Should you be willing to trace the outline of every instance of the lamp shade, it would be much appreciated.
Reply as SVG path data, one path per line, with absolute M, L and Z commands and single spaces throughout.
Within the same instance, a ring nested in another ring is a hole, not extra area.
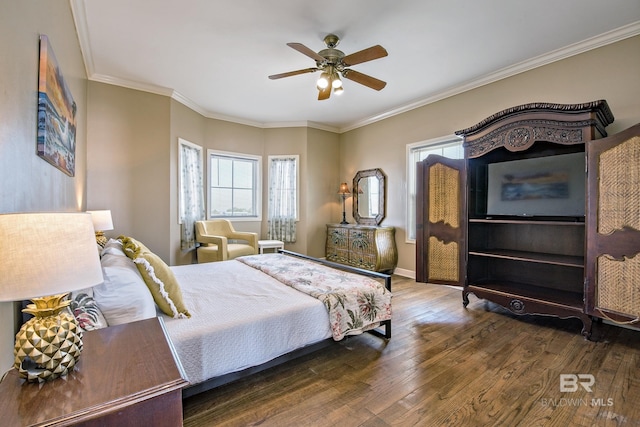
M 91 215 L 84 213 L 20 213 L 20 214 L 0 214 L 0 301 L 16 301 L 69 292 L 93 286 L 102 282 L 103 278 Z
M 112 218 L 110 210 L 96 210 L 92 211 L 87 211 L 91 216 L 93 224 L 95 231 L 106 231 L 114 229 L 113 224 Z
M 347 195 L 351 194 L 351 192 L 348 187 L 348 185 L 345 181 L 345 183 L 341 183 L 339 189 L 338 194 L 343 195 Z

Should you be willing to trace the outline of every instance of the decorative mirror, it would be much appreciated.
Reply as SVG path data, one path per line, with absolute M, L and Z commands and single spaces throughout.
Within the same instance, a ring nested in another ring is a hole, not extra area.
M 367 225 L 379 225 L 386 215 L 385 208 L 385 185 L 386 177 L 380 168 L 358 171 L 354 178 L 352 187 L 354 196 L 353 203 L 353 217 L 358 224 Z

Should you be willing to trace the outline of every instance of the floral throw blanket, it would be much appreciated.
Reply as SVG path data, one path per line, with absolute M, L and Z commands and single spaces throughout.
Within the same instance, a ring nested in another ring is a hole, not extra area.
M 386 289 L 384 285 L 371 278 L 335 269 L 309 261 L 295 258 L 280 254 L 265 254 L 235 258 L 236 260 L 259 270 L 273 277 L 283 283 L 293 288 L 316 298 L 323 302 L 328 311 L 334 340 L 341 340 L 344 336 L 359 334 L 367 330 L 377 327 L 381 321 L 391 319 L 391 292 Z

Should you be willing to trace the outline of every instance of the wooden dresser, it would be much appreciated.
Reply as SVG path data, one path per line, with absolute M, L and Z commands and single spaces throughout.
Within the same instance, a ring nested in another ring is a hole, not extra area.
M 165 333 L 163 322 L 159 317 L 83 333 L 83 352 L 73 372 L 63 378 L 41 384 L 24 382 L 12 368 L 0 384 L 0 413 L 2 417 L 0 424 L 8 426 L 67 426 L 71 425 L 92 426 L 121 425 L 182 426 L 182 389 L 187 383 L 181 366 Z
M 355 267 L 374 271 L 392 273 L 397 264 L 398 257 L 395 239 L 395 227 L 389 227 L 349 224 L 327 224 L 326 259 L 330 261 L 349 265 Z

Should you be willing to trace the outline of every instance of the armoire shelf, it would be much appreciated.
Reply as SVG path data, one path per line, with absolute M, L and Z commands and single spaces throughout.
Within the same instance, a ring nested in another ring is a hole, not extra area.
M 533 219 L 522 219 L 500 218 L 469 218 L 468 223 L 498 224 L 541 225 L 576 226 L 584 226 L 584 218 L 580 219 L 578 218 L 570 217 L 563 220 L 557 219 L 558 218 L 552 220 L 543 218 Z
M 570 267 L 584 268 L 584 257 L 533 252 L 495 249 L 490 249 L 486 250 L 469 250 L 469 256 L 473 256 L 495 258 L 518 261 L 565 266 Z

